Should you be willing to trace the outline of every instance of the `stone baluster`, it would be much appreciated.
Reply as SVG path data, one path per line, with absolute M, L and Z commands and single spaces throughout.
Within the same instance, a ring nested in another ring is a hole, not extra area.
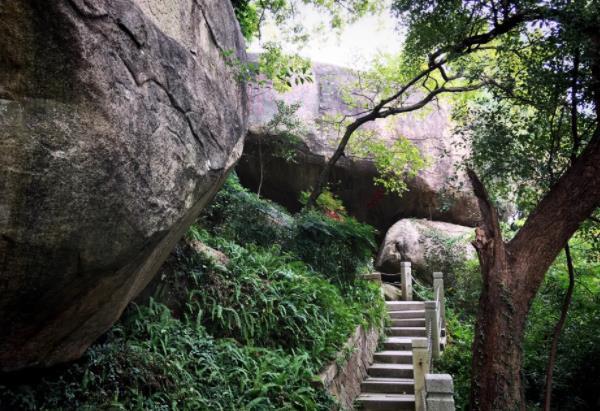
M 444 289 L 443 272 L 433 272 L 433 279 L 434 295 L 439 295 L 439 299 L 438 302 L 439 306 L 438 308 L 440 312 L 442 327 L 445 327 L 446 322 L 445 313 L 445 298 Z M 439 294 L 437 293 L 439 289 Z
M 434 359 L 438 359 L 440 356 L 440 332 L 438 319 L 439 317 L 439 307 L 437 301 L 425 301 L 425 316 L 426 320 L 427 332 L 431 337 L 432 355 Z
M 429 373 L 430 369 L 428 346 L 428 340 L 425 338 L 413 338 L 412 341 L 413 365 L 415 392 L 415 411 L 425 411 L 426 407 L 425 398 L 426 398 L 425 391 L 425 376 Z
M 453 395 L 453 381 L 451 376 L 447 374 L 426 374 L 425 379 L 426 403 L 427 411 L 455 411 L 455 405 Z
M 412 301 L 412 285 L 411 262 L 401 262 L 401 285 L 402 299 L 405 301 Z

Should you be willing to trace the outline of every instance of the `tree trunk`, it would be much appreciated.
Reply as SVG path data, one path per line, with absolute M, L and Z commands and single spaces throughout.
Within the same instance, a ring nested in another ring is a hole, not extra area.
M 477 176 L 469 169 L 469 173 L 482 215 L 482 226 L 476 229 L 476 239 L 473 243 L 478 252 L 483 280 L 473 345 L 473 354 L 471 392 L 471 410 L 525 410 L 525 404 L 521 381 L 522 353 L 522 344 L 527 316 L 531 305 L 547 270 L 561 250 L 580 225 L 600 204 L 600 128 L 597 128 L 593 138 L 581 155 L 545 196 L 512 241 L 504 243 L 500 230 L 497 213 Z
M 544 403 L 544 411 L 550 411 L 551 407 L 552 387 L 553 374 L 555 363 L 559 339 L 564 327 L 571 302 L 575 284 L 574 277 L 575 276 L 573 264 L 571 256 L 569 244 L 567 242 L 565 249 L 569 279 L 569 284 L 562 307 L 560 317 L 555 327 L 547 366 L 546 377 Z
M 346 148 L 353 133 L 364 123 L 374 120 L 377 117 L 373 114 L 357 119 L 347 127 L 344 134 L 331 158 L 330 158 L 321 172 L 312 190 L 305 206 L 307 208 L 312 208 L 316 203 L 316 201 L 322 192 L 329 179 L 331 171 L 340 157 L 344 154 Z
M 264 167 L 262 149 L 262 137 L 258 137 L 258 141 L 259 161 L 259 182 L 257 190 L 257 197 L 260 198 L 263 183 L 264 177 Z
M 527 308 L 516 304 L 513 292 L 513 275 L 505 244 L 502 238 L 497 212 L 489 200 L 486 190 L 475 174 L 469 169 L 469 173 L 475 193 L 478 198 L 484 226 L 476 228 L 476 238 L 473 244 L 478 253 L 483 278 L 473 345 L 473 353 L 471 393 L 471 410 L 520 410 L 522 401 L 520 368 L 522 361 L 521 343 L 523 336 Z

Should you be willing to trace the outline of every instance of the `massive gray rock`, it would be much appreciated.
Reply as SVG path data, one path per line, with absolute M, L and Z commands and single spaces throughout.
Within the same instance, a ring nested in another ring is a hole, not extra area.
M 183 233 L 222 184 L 225 176 L 241 154 L 247 123 L 247 98 L 245 86 L 224 56 L 231 53 L 233 58 L 245 60 L 245 45 L 229 1 L 199 0 L 13 0 L 0 3 L 0 370 L 7 371 L 34 366 L 47 366 L 79 357 L 87 347 L 117 320 L 127 303 L 146 286 Z
M 475 226 L 479 218 L 479 212 L 476 200 L 464 175 L 455 171 L 455 164 L 465 153 L 455 145 L 456 139 L 452 132 L 453 125 L 450 119 L 450 107 L 446 104 L 441 103 L 420 111 L 370 123 L 366 126 L 377 133 L 378 138 L 389 142 L 403 135 L 418 146 L 424 156 L 431 160 L 431 165 L 408 183 L 409 191 L 400 196 L 385 194 L 383 190 L 372 183 L 377 173 L 372 160 L 346 156 L 341 158 L 333 171 L 330 181 L 332 189 L 341 197 L 350 213 L 384 231 L 401 218 L 412 217 L 427 218 L 471 226 Z M 270 155 L 269 144 L 278 136 L 270 136 L 262 139 L 265 169 L 262 190 L 263 194 L 293 210 L 298 209 L 300 192 L 311 188 L 337 143 L 337 136 L 332 128 L 326 126 L 323 120 L 330 116 L 352 112 L 344 103 L 343 94 L 345 88 L 355 83 L 356 79 L 352 71 L 344 68 L 314 63 L 314 82 L 295 86 L 289 92 L 281 94 L 268 87 L 255 88 L 251 94 L 250 129 L 243 155 L 237 170 L 243 184 L 253 189 L 258 186 L 260 171 L 258 149 L 258 138 L 265 135 L 265 126 L 277 111 L 276 100 L 282 100 L 288 103 L 301 103 L 298 114 L 309 130 L 302 137 L 302 142 L 296 150 L 296 160 L 292 162 Z
M 470 243 L 474 233 L 473 228 L 443 222 L 420 219 L 402 219 L 392 226 L 388 231 L 382 244 L 375 262 L 375 267 L 384 273 L 400 273 L 400 262 L 405 261 L 411 262 L 413 276 L 431 283 L 433 271 L 441 271 L 447 274 L 468 260 L 476 257 L 475 249 Z

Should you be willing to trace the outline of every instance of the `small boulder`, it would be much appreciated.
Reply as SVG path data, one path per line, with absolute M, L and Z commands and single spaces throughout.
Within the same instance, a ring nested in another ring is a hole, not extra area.
M 386 283 L 382 283 L 382 290 L 384 295 L 384 299 L 387 301 L 397 301 L 401 300 L 402 295 L 401 293 L 401 289 L 397 287 L 392 284 Z
M 383 242 L 376 259 L 376 268 L 385 273 L 400 273 L 400 261 L 411 261 L 413 276 L 431 282 L 433 271 L 440 271 L 448 273 L 465 261 L 476 257 L 475 251 L 470 242 L 473 232 L 472 228 L 449 223 L 419 219 L 402 219 L 393 225 L 388 231 Z

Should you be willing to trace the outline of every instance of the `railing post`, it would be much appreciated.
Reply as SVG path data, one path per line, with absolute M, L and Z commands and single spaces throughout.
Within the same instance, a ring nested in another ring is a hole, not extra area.
M 442 320 L 442 325 L 444 328 L 446 323 L 445 310 L 445 298 L 444 289 L 443 272 L 433 272 L 433 279 L 434 295 L 438 295 L 438 288 L 439 290 L 439 307 L 440 313 Z
M 428 340 L 425 338 L 412 338 L 412 344 L 414 381 L 415 397 L 415 411 L 425 411 L 426 409 L 425 377 L 430 371 L 429 355 L 428 350 Z
M 434 359 L 438 359 L 440 356 L 440 334 L 438 318 L 439 318 L 439 310 L 437 301 L 425 301 L 425 312 L 427 331 L 428 335 L 431 335 L 432 355 Z
M 404 301 L 412 301 L 412 283 L 411 266 L 411 262 L 401 262 L 401 287 L 402 297 Z
M 425 377 L 426 401 L 427 411 L 455 411 L 455 405 L 453 395 L 453 384 L 452 377 L 447 374 L 427 374 Z

